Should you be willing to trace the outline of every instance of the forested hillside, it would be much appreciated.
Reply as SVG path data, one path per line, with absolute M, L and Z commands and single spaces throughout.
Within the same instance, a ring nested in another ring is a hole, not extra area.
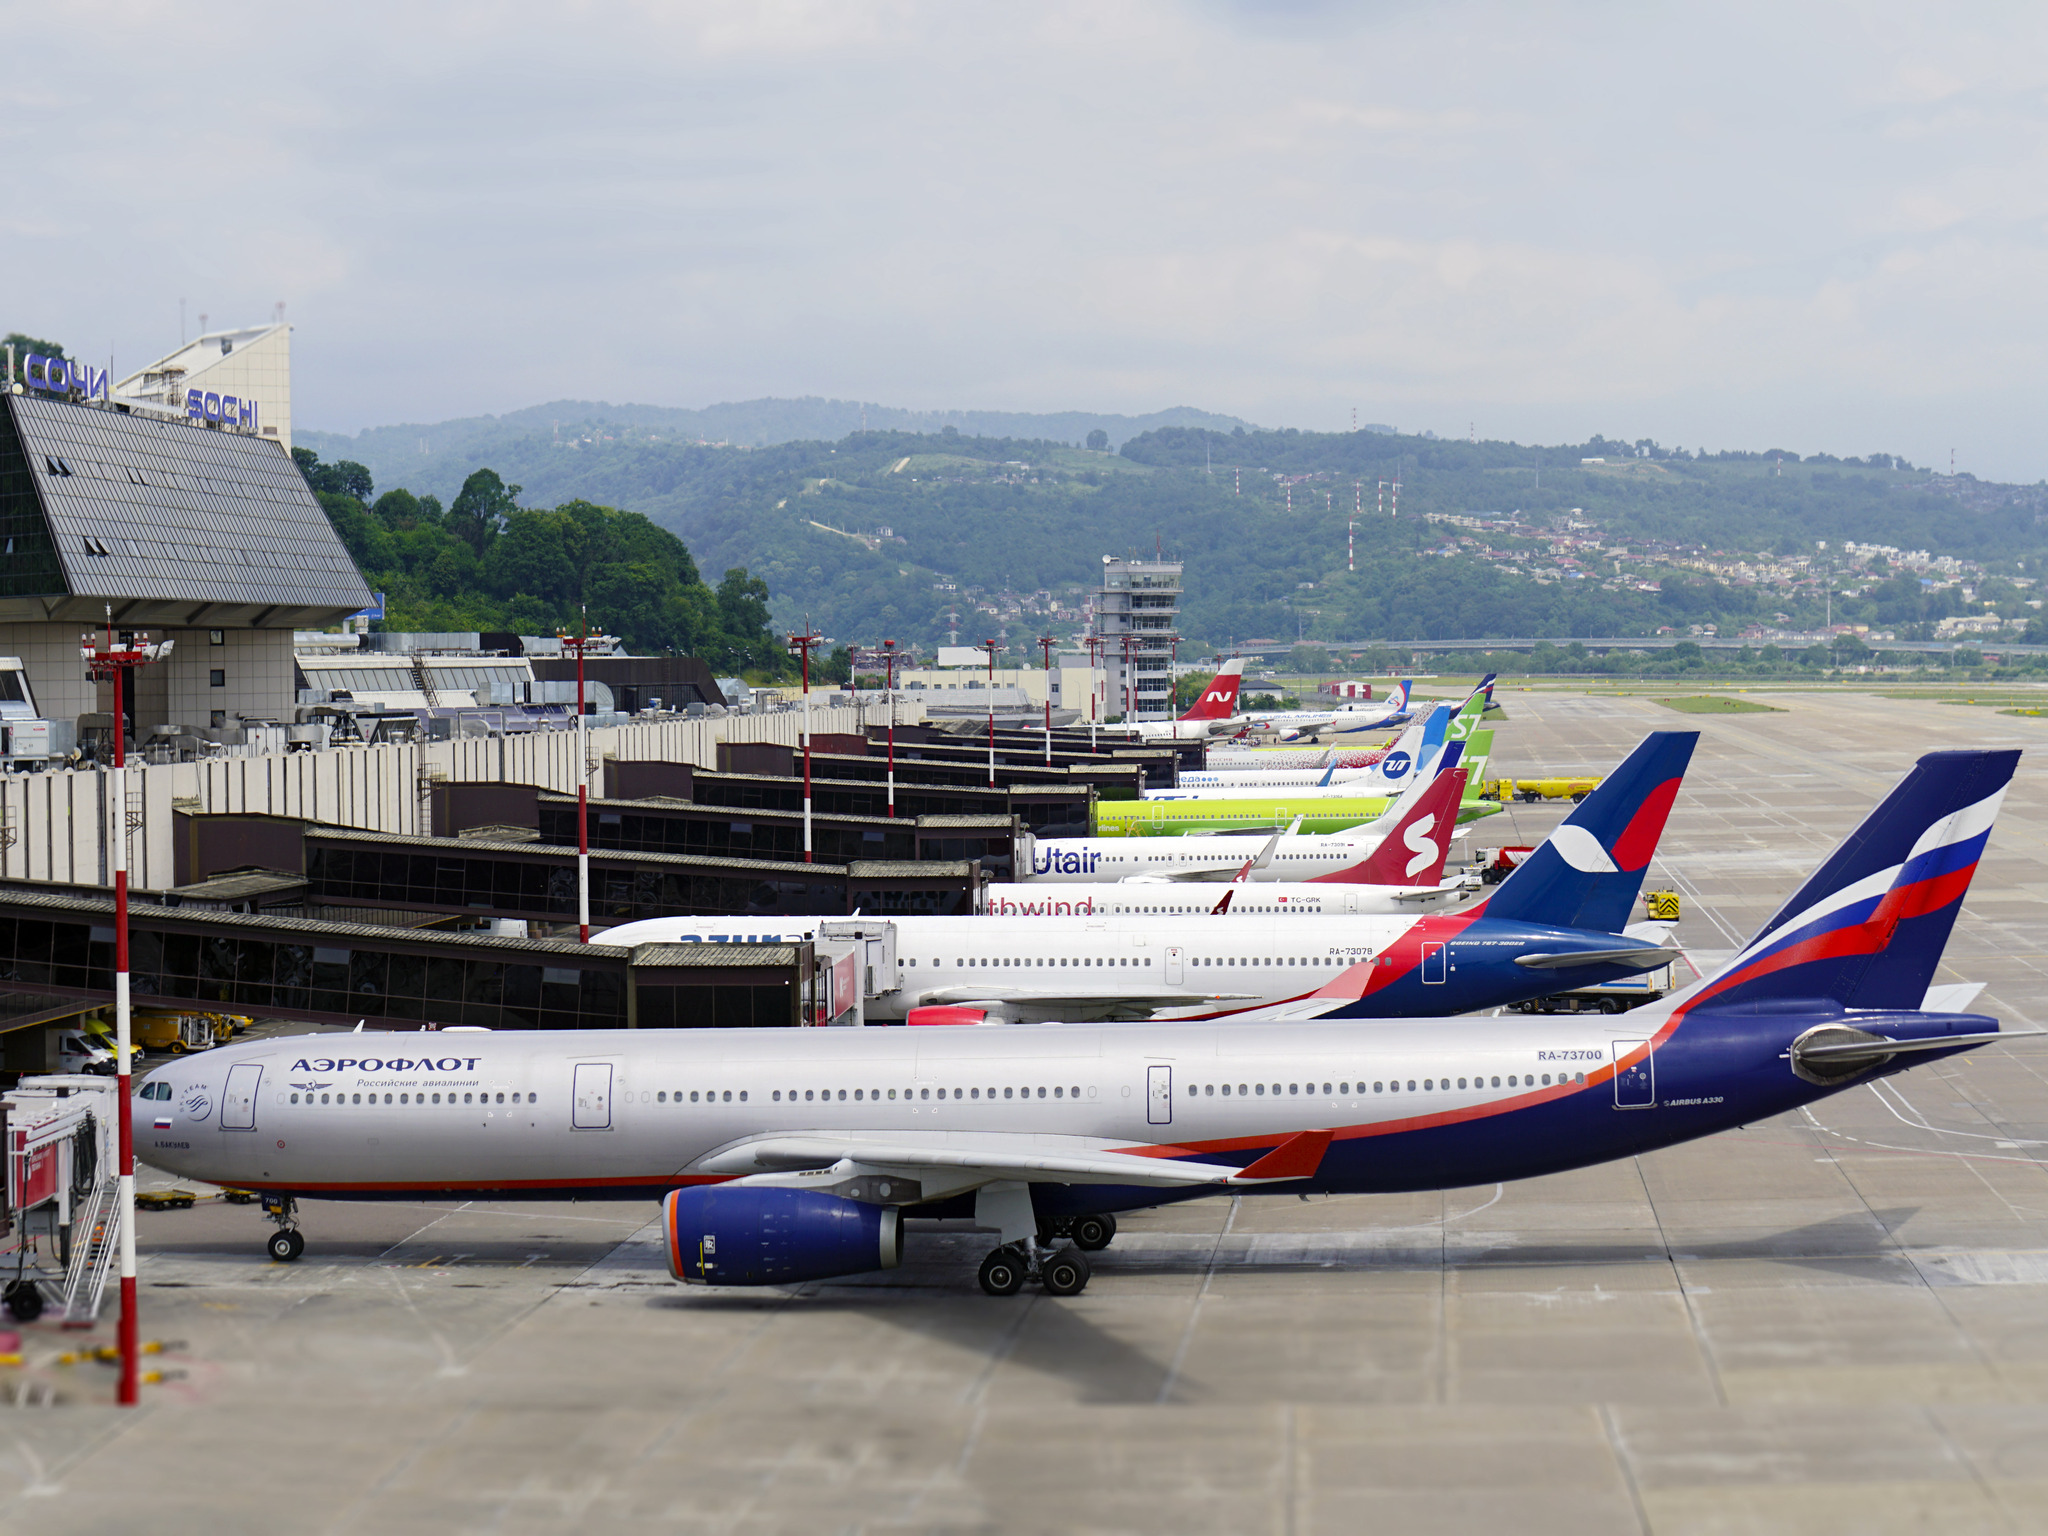
M 543 635 L 575 630 L 588 607 L 592 628 L 620 636 L 641 653 L 678 652 L 702 657 L 721 670 L 785 671 L 785 649 L 767 627 L 767 587 L 741 569 L 728 570 L 715 592 L 705 583 L 684 543 L 639 514 L 575 499 L 548 510 L 520 506 L 519 490 L 488 469 L 472 471 L 446 510 L 438 498 L 398 488 L 377 496 L 368 470 L 349 460 L 327 465 L 303 445 L 292 454 L 371 586 L 386 595 L 386 628 L 411 631 L 505 631 Z
M 836 640 L 934 642 L 954 630 L 965 643 L 1000 634 L 1020 649 L 1039 633 L 1071 634 L 1104 555 L 1161 549 L 1188 561 L 1184 631 L 1197 646 L 1272 636 L 1348 639 L 1641 634 L 1696 625 L 1879 623 L 1910 630 L 1990 600 L 2024 620 L 2024 593 L 1992 578 L 2032 579 L 2047 551 L 2048 490 L 1934 476 L 1882 454 L 1860 461 L 1768 451 L 1708 456 L 1606 440 L 1556 447 L 1446 441 L 1373 432 L 1322 434 L 1167 427 L 1134 436 L 1115 454 L 1041 440 L 877 431 L 749 449 L 622 438 L 557 443 L 546 428 L 504 434 L 488 467 L 525 487 L 524 504 L 587 502 L 642 514 L 683 539 L 711 571 L 743 567 L 768 587 L 778 623 L 810 621 Z M 1881 557 L 1842 556 L 1844 540 L 1929 551 L 1984 566 L 1946 582 L 1903 576 Z M 446 466 L 405 468 L 384 472 L 417 494 L 446 476 Z M 503 562 L 480 569 L 500 593 L 519 580 Z M 1346 570 L 1346 525 L 1358 508 L 1355 574 Z M 1399 512 L 1380 511 L 1380 483 L 1399 480 Z

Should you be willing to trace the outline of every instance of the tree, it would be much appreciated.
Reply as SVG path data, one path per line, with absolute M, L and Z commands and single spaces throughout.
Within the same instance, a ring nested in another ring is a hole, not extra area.
M 60 345 L 26 335 L 20 332 L 9 332 L 1 343 L 14 349 L 14 364 L 18 378 L 25 367 L 26 357 L 32 353 L 51 358 L 62 359 L 67 355 Z
M 523 487 L 506 485 L 495 471 L 483 467 L 469 474 L 448 511 L 445 522 L 450 532 L 467 543 L 475 554 L 481 557 L 512 515 L 520 510 L 515 499 Z
M 1109 438 L 1106 430 L 1098 428 L 1090 431 L 1086 438 L 1086 445 L 1088 449 L 1096 451 L 1107 451 L 1109 446 Z
M 311 489 L 316 492 L 349 497 L 367 506 L 373 493 L 372 472 L 356 461 L 345 460 L 323 465 L 314 451 L 303 447 L 293 447 L 292 456 Z

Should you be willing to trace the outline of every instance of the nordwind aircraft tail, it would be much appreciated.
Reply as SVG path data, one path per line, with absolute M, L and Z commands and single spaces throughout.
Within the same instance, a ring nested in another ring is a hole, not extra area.
M 1667 1009 L 1741 1013 L 1778 1012 L 1828 1008 L 1920 1010 L 2021 754 L 2017 749 L 1940 751 L 1923 756 L 1905 778 L 1724 968 L 1666 1001 Z
M 1235 713 L 1245 660 L 1240 657 L 1227 660 L 1209 682 L 1203 693 L 1180 718 L 1185 721 L 1197 721 L 1227 719 Z
M 1486 917 L 1618 932 L 1629 923 L 1648 866 L 1698 740 L 1698 731 L 1658 731 L 1647 736 L 1506 879 L 1483 905 Z

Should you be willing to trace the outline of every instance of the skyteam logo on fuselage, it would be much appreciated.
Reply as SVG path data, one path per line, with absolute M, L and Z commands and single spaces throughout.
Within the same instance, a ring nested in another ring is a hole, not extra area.
M 1409 752 L 1397 750 L 1389 752 L 1380 765 L 1382 777 L 1388 781 L 1405 777 L 1414 764 Z
M 1091 874 L 1097 871 L 1101 855 L 1093 851 L 1071 851 L 1042 846 L 1033 854 L 1033 873 Z

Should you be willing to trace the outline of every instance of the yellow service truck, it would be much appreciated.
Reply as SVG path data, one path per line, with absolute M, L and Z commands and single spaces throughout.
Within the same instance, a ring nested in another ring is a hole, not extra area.
M 134 1039 L 141 1050 L 183 1054 L 208 1049 L 227 1042 L 248 1025 L 248 1018 L 210 1012 L 182 1013 L 168 1010 L 138 1009 L 133 1017 Z
M 1583 800 L 1602 780 L 1597 776 L 1553 776 L 1527 779 L 1506 778 L 1484 781 L 1477 791 L 1477 797 L 1505 803 L 1512 801 L 1531 803 L 1549 799 L 1569 799 L 1575 803 Z

